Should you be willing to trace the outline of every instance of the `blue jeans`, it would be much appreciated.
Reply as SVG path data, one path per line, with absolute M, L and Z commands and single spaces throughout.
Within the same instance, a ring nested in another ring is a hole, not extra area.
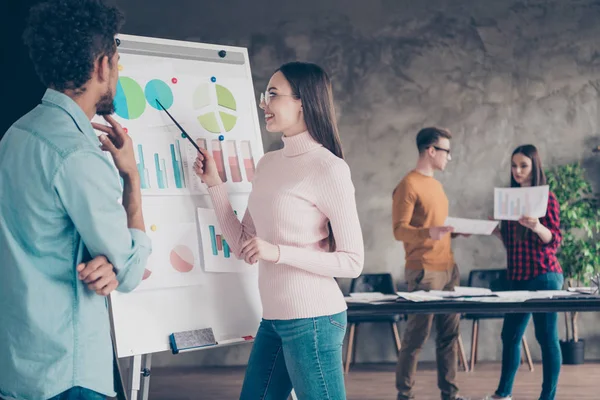
M 80 387 L 74 387 L 48 400 L 106 400 L 105 396 L 91 390 Z
M 557 385 L 562 362 L 562 357 L 559 342 L 557 323 L 558 313 L 534 313 L 533 318 L 536 338 L 541 348 L 543 371 L 543 382 L 540 400 L 555 400 Z M 505 315 L 501 336 L 503 345 L 501 377 L 496 395 L 504 397 L 511 395 L 515 377 L 520 364 L 521 356 L 521 340 L 529 321 L 531 314 L 515 314 Z M 526 281 L 511 281 L 510 290 L 561 290 L 563 283 L 563 275 L 558 273 L 546 273 Z
M 240 400 L 287 400 L 293 387 L 299 400 L 346 400 L 342 360 L 342 346 L 345 334 L 347 321 L 346 311 L 334 315 L 290 320 L 262 320 L 250 356 L 241 393 Z

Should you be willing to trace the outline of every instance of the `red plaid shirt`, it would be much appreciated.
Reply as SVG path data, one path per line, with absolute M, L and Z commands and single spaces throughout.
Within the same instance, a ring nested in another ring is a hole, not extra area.
M 546 244 L 541 240 L 539 236 L 527 228 L 523 238 L 519 237 L 518 226 L 522 226 L 516 221 L 508 221 L 506 225 L 507 229 L 502 229 L 502 238 L 507 251 L 507 276 L 509 280 L 515 280 L 519 281 L 532 279 L 539 275 L 549 272 L 553 272 L 562 273 L 562 269 L 556 256 L 557 250 L 562 240 L 562 235 L 559 228 L 560 224 L 560 211 L 558 202 L 554 194 L 550 191 L 548 201 L 547 212 L 545 216 L 540 219 L 540 223 L 550 230 L 552 234 L 552 240 Z

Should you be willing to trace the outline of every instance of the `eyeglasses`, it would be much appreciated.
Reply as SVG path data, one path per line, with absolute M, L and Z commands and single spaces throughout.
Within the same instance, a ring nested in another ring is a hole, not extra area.
M 435 149 L 439 151 L 443 151 L 447 153 L 447 157 L 450 161 L 451 157 L 451 150 L 449 149 L 442 148 L 435 146 L 431 146 Z
M 264 105 L 269 105 L 271 101 L 273 98 L 286 96 L 287 97 L 299 98 L 299 97 L 293 94 L 280 94 L 274 93 L 267 91 L 263 92 L 265 93 L 261 93 L 260 97 L 260 101 L 259 105 L 266 104 Z

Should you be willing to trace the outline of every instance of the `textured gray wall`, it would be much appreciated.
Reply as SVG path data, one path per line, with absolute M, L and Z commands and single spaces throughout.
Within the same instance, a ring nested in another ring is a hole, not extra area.
M 263 0 L 245 1 L 174 1 L 122 0 L 116 2 L 128 15 L 124 33 L 249 47 L 256 91 L 263 90 L 273 70 L 284 62 L 298 59 L 319 63 L 331 72 L 342 139 L 353 176 L 366 247 L 365 272 L 391 272 L 400 284 L 403 279 L 404 254 L 402 244 L 394 241 L 391 229 L 391 190 L 416 161 L 415 134 L 422 126 L 433 124 L 449 127 L 454 133 L 453 158 L 446 172 L 440 175 L 450 200 L 451 215 L 484 219 L 492 213 L 492 187 L 508 184 L 510 153 L 518 145 L 531 142 L 540 148 L 546 166 L 582 160 L 595 181 L 599 182 L 600 157 L 594 158 L 589 149 L 599 144 L 600 36 L 600 2 L 589 0 L 526 1 L 502 0 L 428 0 L 417 2 L 410 0 L 308 0 L 293 2 Z M 454 250 L 465 281 L 471 269 L 505 267 L 503 245 L 491 236 L 455 240 Z M 360 328 L 357 362 L 395 361 L 395 355 L 390 328 L 364 326 Z M 201 365 L 244 364 L 248 358 L 249 346 L 191 353 L 175 357 L 160 355 L 153 361 L 159 365 Z M 499 360 L 501 322 L 486 321 L 481 325 L 479 359 Z M 600 359 L 599 317 L 587 314 L 580 319 L 581 335 L 587 341 L 587 359 Z M 262 130 L 266 150 L 279 147 L 280 137 Z M 535 359 L 541 358 L 530 325 L 527 333 Z M 421 360 L 434 360 L 433 339 L 423 351 Z M 462 336 L 469 352 L 470 324 L 463 322 Z

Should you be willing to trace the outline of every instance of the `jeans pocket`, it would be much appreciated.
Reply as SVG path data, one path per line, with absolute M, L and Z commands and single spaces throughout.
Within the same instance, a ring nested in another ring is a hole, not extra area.
M 347 325 L 347 317 L 346 312 L 342 312 L 340 313 L 328 316 L 330 324 L 344 332 L 346 331 Z
M 527 290 L 560 290 L 563 286 L 564 278 L 562 274 L 553 272 L 548 272 L 537 276 L 531 280 L 528 286 Z

